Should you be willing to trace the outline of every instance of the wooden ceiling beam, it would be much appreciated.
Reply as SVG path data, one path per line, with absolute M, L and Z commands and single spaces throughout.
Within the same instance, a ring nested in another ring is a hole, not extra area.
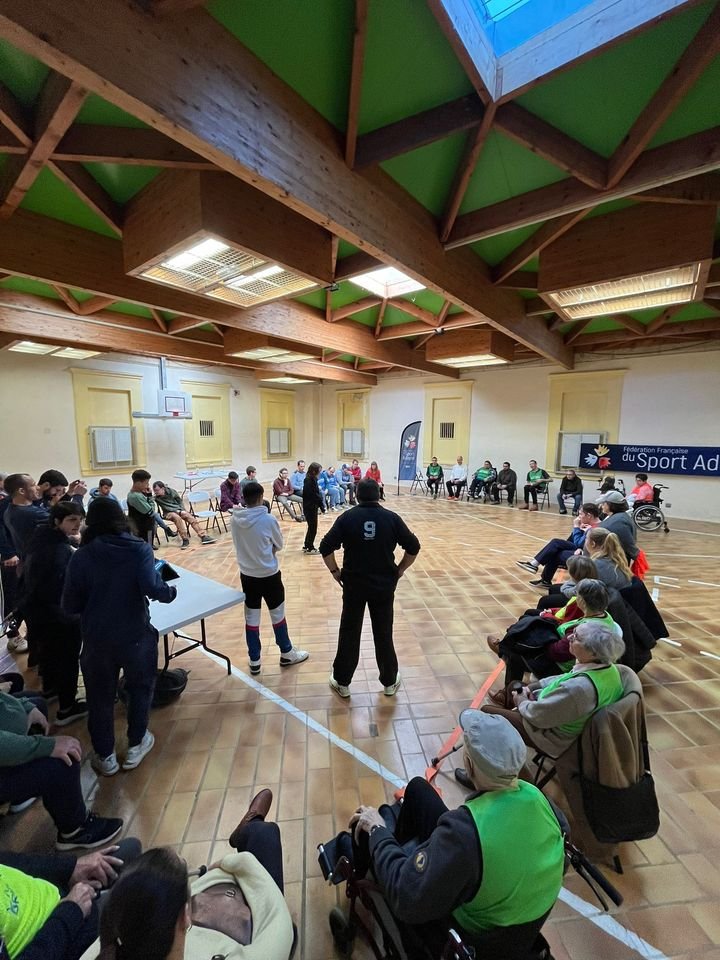
M 565 171 L 582 182 L 596 189 L 604 189 L 606 185 L 607 171 L 607 161 L 599 155 L 545 121 L 526 110 L 518 104 L 508 103 L 497 110 L 494 121 L 494 126 L 504 134 L 539 156 Z
M 628 133 L 608 161 L 607 187 L 612 188 L 619 183 L 701 75 L 720 51 L 720 5 L 715 7 L 636 120 Z
M 349 303 L 332 310 L 331 322 L 336 322 L 345 319 L 365 310 L 377 306 L 382 302 L 382 298 L 374 296 L 368 296 L 352 303 Z
M 522 290 L 537 290 L 538 278 L 536 273 L 531 271 L 517 270 L 498 283 L 499 286 L 511 289 Z
M 377 258 L 372 255 L 361 250 L 341 259 L 336 262 L 334 277 L 335 281 L 339 281 L 350 279 L 354 276 L 385 266 L 385 264 Z
M 150 312 L 154 321 L 161 332 L 166 333 L 168 332 L 168 324 L 165 320 L 161 315 L 159 311 L 154 308 L 150 308 Z
M 572 329 L 565 334 L 564 339 L 565 343 L 569 345 L 574 343 L 590 324 L 594 318 L 588 318 L 583 320 L 578 321 L 573 325 Z
M 81 165 L 50 160 L 47 164 L 49 170 L 78 196 L 80 200 L 93 210 L 102 220 L 118 234 L 122 232 L 123 213 L 119 204 L 115 203 L 95 179 Z
M 432 327 L 438 327 L 440 322 L 438 315 L 434 314 L 430 311 L 420 307 L 416 304 L 402 298 L 401 297 L 389 300 L 392 307 Z
M 125 0 L 105 0 L 101 5 L 79 0 L 33 0 L 32 5 L 13 0 L 0 0 L 0 31 L 6 40 L 156 129 L 345 240 L 398 267 L 428 287 L 555 362 L 572 367 L 572 352 L 541 323 L 528 322 L 519 296 L 491 285 L 482 262 L 471 250 L 448 254 L 439 242 L 433 216 L 377 167 L 361 174 L 348 169 L 339 153 L 336 130 L 250 51 L 203 11 L 192 11 L 180 20 L 169 18 L 160 24 Z M 123 57 L 107 57 L 107 38 L 110 34 Z M 178 90 L 177 76 L 183 76 L 182 92 Z
M 33 142 L 31 118 L 25 109 L 6 86 L 0 83 L 0 121 L 13 135 L 20 144 L 27 148 L 31 147 Z
M 114 298 L 100 296 L 96 296 L 79 304 L 78 314 L 82 316 L 87 316 L 98 312 L 107 308 L 116 302 Z
M 478 125 L 482 120 L 485 111 L 477 95 L 473 93 L 414 115 L 367 133 L 358 138 L 354 166 L 358 169 L 377 164 Z
M 200 321 L 283 337 L 301 344 L 311 342 L 320 346 L 425 372 L 456 378 L 458 371 L 427 362 L 402 345 L 388 345 L 375 340 L 371 330 L 355 322 L 327 324 L 322 312 L 292 300 L 276 301 L 246 310 L 126 275 L 121 242 L 20 209 L 10 222 L 0 221 L 0 269 L 48 283 L 55 283 L 185 316 L 197 317 Z
M 25 156 L 28 152 L 28 148 L 18 141 L 10 131 L 5 127 L 0 124 L 0 153 L 7 155 Z
M 189 330 L 192 330 L 203 325 L 208 322 L 195 317 L 177 317 L 169 320 L 167 324 L 167 332 L 172 335 L 181 334 Z
M 386 328 L 380 333 L 379 340 L 385 340 L 400 339 L 424 334 L 428 332 L 428 325 L 421 321 L 416 323 L 398 324 Z M 449 316 L 442 327 L 438 326 L 430 332 L 434 335 L 439 329 L 450 330 L 481 326 L 485 326 L 482 320 L 473 315 L 465 313 L 460 313 Z
M 0 218 L 7 218 L 17 209 L 64 134 L 77 115 L 87 95 L 86 91 L 77 83 L 53 71 L 48 76 L 41 91 L 34 121 L 33 137 L 34 141 L 27 154 L 22 157 L 12 157 L 3 168 L 0 186 Z
M 492 271 L 493 282 L 500 284 L 536 256 L 545 248 L 569 230 L 586 215 L 587 211 L 581 210 L 549 221 L 541 227 L 509 254 Z
M 678 337 L 704 335 L 702 334 L 720 332 L 720 316 L 709 317 L 684 322 L 668 323 L 650 335 L 662 339 L 672 339 Z M 574 345 L 578 349 L 582 347 L 611 342 L 637 342 L 640 338 L 633 332 L 626 329 L 607 331 L 583 335 L 577 339 Z
M 625 328 L 633 333 L 637 336 L 645 336 L 647 331 L 646 325 L 631 316 L 627 314 L 615 314 L 610 318 L 617 321 Z
M 496 110 L 495 104 L 491 103 L 486 107 L 482 122 L 468 135 L 462 157 L 453 177 L 453 182 L 448 193 L 440 223 L 440 239 L 443 244 L 450 235 L 481 153 L 492 127 Z
M 52 288 L 59 297 L 72 312 L 77 315 L 80 315 L 80 303 L 63 287 L 56 284 L 51 284 Z
M 520 195 L 460 216 L 449 238 L 448 247 L 454 247 L 584 209 L 612 200 L 619 199 L 708 172 L 720 166 L 720 126 L 654 148 L 643 153 L 623 180 L 612 189 L 596 191 L 573 179 L 564 180 Z
M 369 0 L 355 0 L 353 44 L 351 63 L 345 145 L 345 162 L 350 169 L 355 166 L 358 137 L 358 128 L 361 103 L 364 66 L 365 48 L 367 36 L 367 24 Z
M 717 171 L 662 186 L 634 195 L 630 199 L 639 202 L 650 202 L 694 204 L 708 204 L 715 205 L 720 203 L 720 175 Z
M 207 0 L 143 0 L 149 11 L 158 16 L 163 16 L 187 12 L 199 7 L 204 6 Z
M 550 313 L 555 313 L 555 308 L 547 304 L 547 302 L 540 297 L 534 297 L 525 300 L 525 307 L 527 315 L 537 317 L 546 315 Z
M 322 362 L 327 364 L 333 363 L 339 359 L 343 355 L 341 351 L 324 351 L 324 354 L 322 358 Z
M 386 309 L 387 308 L 388 300 L 387 299 L 383 299 L 378 312 L 378 318 L 377 318 L 374 330 L 374 335 L 376 339 L 379 335 L 382 328 Z
M 212 163 L 151 128 L 129 128 L 76 123 L 71 125 L 56 147 L 53 156 L 54 160 L 78 163 L 105 163 L 205 170 L 215 169 Z
M 676 314 L 686 306 L 684 303 L 680 305 L 670 306 L 665 309 L 656 317 L 645 326 L 644 336 L 652 336 L 672 318 Z
M 491 103 L 496 97 L 498 81 L 496 55 L 476 13 L 465 0 L 426 0 L 430 9 L 483 103 Z
M 281 373 L 374 385 L 377 380 L 369 374 L 361 374 L 349 379 L 343 371 L 335 371 L 333 367 L 322 368 L 320 364 L 302 361 L 284 364 L 267 364 L 256 361 L 226 356 L 221 343 L 212 343 L 163 335 L 156 331 L 152 332 L 143 318 L 127 317 L 113 313 L 95 315 L 91 318 L 79 318 L 55 301 L 0 291 L 0 332 L 11 333 L 22 339 L 45 339 L 49 342 L 81 347 L 90 347 L 123 354 L 164 357 L 196 363 Z

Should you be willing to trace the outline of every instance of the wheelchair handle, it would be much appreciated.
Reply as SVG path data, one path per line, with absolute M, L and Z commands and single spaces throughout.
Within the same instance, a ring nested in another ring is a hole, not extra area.
M 623 896 L 604 876 L 590 860 L 576 847 L 568 841 L 566 845 L 566 852 L 572 867 L 588 884 L 596 895 L 603 907 L 607 911 L 607 905 L 595 886 L 595 884 L 609 897 L 616 906 L 620 906 L 623 902 Z

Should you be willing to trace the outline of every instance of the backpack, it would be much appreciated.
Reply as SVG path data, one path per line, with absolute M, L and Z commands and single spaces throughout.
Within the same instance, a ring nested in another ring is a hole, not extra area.
M 151 707 L 155 708 L 165 706 L 179 698 L 187 686 L 189 671 L 179 668 L 157 670 L 156 682 Z M 123 676 L 118 685 L 118 696 L 123 703 L 127 703 L 127 695 L 125 687 L 125 680 Z

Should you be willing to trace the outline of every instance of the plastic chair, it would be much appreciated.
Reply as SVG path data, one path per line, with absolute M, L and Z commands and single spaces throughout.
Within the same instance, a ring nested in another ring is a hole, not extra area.
M 210 494 L 206 491 L 188 491 L 187 498 L 191 515 L 198 520 L 205 520 L 205 531 L 208 532 L 211 522 L 213 527 L 219 533 L 228 531 L 223 514 L 217 510 L 211 508 L 210 501 Z M 205 509 L 195 507 L 200 504 L 208 504 Z M 222 524 L 222 532 L 220 526 Z

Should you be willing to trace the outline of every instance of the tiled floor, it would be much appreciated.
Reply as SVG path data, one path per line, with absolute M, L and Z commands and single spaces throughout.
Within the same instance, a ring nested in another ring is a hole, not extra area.
M 484 636 L 511 623 L 537 596 L 515 561 L 567 529 L 567 519 L 548 512 L 528 514 L 510 508 L 390 496 L 387 506 L 400 512 L 423 543 L 419 559 L 400 584 L 396 599 L 395 634 L 404 682 L 395 699 L 382 696 L 368 632 L 350 702 L 340 701 L 327 687 L 340 614 L 340 592 L 320 559 L 300 553 L 304 527 L 284 521 L 283 577 L 287 588 L 287 617 L 293 641 L 311 652 L 308 663 L 280 672 L 267 613 L 261 622 L 266 655 L 261 683 L 321 726 L 319 733 L 203 655 L 192 653 L 180 662 L 192 670 L 188 689 L 177 704 L 154 713 L 151 724 L 158 746 L 138 770 L 99 783 L 87 765 L 84 782 L 98 812 L 124 816 L 127 831 L 147 844 L 171 844 L 193 864 L 208 862 L 219 852 L 256 789 L 270 785 L 276 795 L 272 815 L 282 824 L 287 899 L 302 936 L 298 960 L 327 960 L 335 956 L 326 918 L 338 892 L 322 884 L 314 848 L 344 825 L 358 803 L 382 803 L 395 789 L 364 762 L 328 740 L 326 730 L 404 779 L 422 772 L 496 662 L 485 647 Z M 720 618 L 720 530 L 712 525 L 671 520 L 672 533 L 643 534 L 640 541 L 652 564 L 647 586 L 657 591 L 673 644 L 660 643 L 643 675 L 654 771 L 661 800 L 662 824 L 657 838 L 623 847 L 624 876 L 611 876 L 626 898 L 614 919 L 659 951 L 643 955 L 720 960 L 720 652 L 714 623 Z M 560 902 L 545 929 L 557 960 L 619 960 L 639 953 Z M 169 559 L 231 585 L 240 583 L 229 535 L 213 547 L 196 546 L 182 554 L 172 545 L 162 551 Z M 51 824 L 41 808 L 33 808 L 20 817 L 0 822 L 0 842 L 13 848 L 46 849 L 52 840 Z M 241 671 L 246 665 L 241 607 L 208 621 L 211 643 L 226 652 Z M 450 806 L 461 802 L 448 762 L 437 780 Z M 573 876 L 567 887 L 587 902 L 590 891 Z M 358 942 L 354 957 L 371 956 Z M 321 532 L 328 527 L 332 517 L 320 521 Z M 83 733 L 81 723 L 65 732 Z

